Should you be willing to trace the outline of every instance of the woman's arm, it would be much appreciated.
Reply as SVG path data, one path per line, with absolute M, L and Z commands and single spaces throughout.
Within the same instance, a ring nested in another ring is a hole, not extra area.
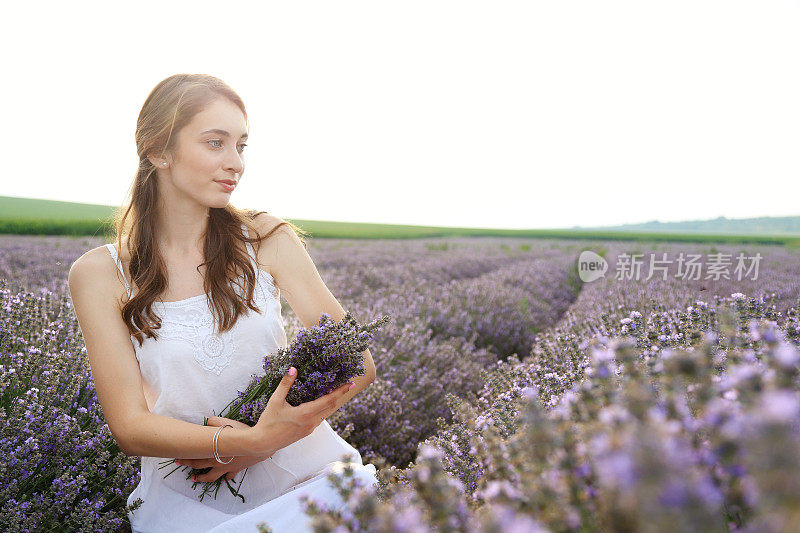
M 131 427 L 125 433 L 124 448 L 122 442 L 117 438 L 120 447 L 128 456 L 179 457 L 190 459 L 209 458 L 213 457 L 212 443 L 214 434 L 220 428 L 196 424 L 148 412 L 130 420 Z M 267 440 L 256 440 L 255 431 L 251 428 L 246 429 L 233 427 L 224 429 L 218 439 L 218 450 L 220 457 L 269 455 Z
M 267 242 L 272 241 L 269 246 L 264 246 L 265 262 L 270 265 L 271 274 L 289 304 L 306 329 L 317 325 L 321 314 L 325 312 L 335 321 L 340 321 L 346 314 L 343 308 L 327 287 L 318 272 L 311 258 L 296 233 L 289 226 L 281 226 Z M 370 384 L 376 378 L 376 368 L 369 349 L 363 352 L 366 372 L 364 376 L 357 376 L 352 379 L 356 385 L 337 404 L 337 409 Z M 261 213 L 254 219 L 262 236 L 284 220 L 266 213 Z
M 124 453 L 130 456 L 205 458 L 212 456 L 212 440 L 217 428 L 200 425 L 152 413 L 148 409 L 143 391 L 141 374 L 128 330 L 121 316 L 118 300 L 121 285 L 114 262 L 103 246 L 86 253 L 73 263 L 68 275 L 69 291 L 84 339 L 98 398 L 111 433 Z M 258 455 L 271 449 L 267 436 L 252 429 L 226 428 L 219 437 L 219 452 L 221 457 L 236 455 Z

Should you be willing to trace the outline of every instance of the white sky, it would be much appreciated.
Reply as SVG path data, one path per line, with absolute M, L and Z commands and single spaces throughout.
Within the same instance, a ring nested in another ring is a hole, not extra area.
M 546 228 L 714 218 L 799 215 L 800 79 L 800 2 L 772 1 L 470 1 L 209 2 L 20 2 L 4 5 L 2 111 L 3 195 L 120 205 L 138 164 L 133 137 L 137 115 L 148 93 L 162 79 L 178 72 L 203 72 L 222 78 L 243 97 L 250 121 L 245 173 L 231 200 L 234 205 L 263 209 L 285 218 L 481 227 Z

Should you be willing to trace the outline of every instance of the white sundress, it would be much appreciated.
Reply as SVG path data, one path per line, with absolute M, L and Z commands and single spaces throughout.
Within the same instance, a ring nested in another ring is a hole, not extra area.
M 128 514 L 134 533 L 181 532 L 256 532 L 258 523 L 266 523 L 276 533 L 310 531 L 309 518 L 302 510 L 300 496 L 306 494 L 330 507 L 341 508 L 345 504 L 326 476 L 331 471 L 341 471 L 345 461 L 350 463 L 362 484 L 374 486 L 377 481 L 375 465 L 362 463 L 360 452 L 341 438 L 324 419 L 311 434 L 276 452 L 273 456 L 250 467 L 228 482 L 245 497 L 246 503 L 231 493 L 223 480 L 215 499 L 212 491 L 199 500 L 203 486 L 186 479 L 188 468 L 171 464 L 159 470 L 159 463 L 172 458 L 141 457 L 141 480 L 126 500 L 128 504 L 141 497 L 143 505 Z M 263 358 L 287 344 L 280 304 L 280 292 L 269 273 L 258 268 L 252 244 L 246 243 L 251 262 L 257 274 L 257 285 L 254 297 L 260 312 L 241 315 L 232 329 L 219 335 L 215 331 L 207 293 L 174 302 L 154 301 L 153 310 L 162 320 L 158 341 L 147 337 L 140 348 L 133 335 L 131 339 L 142 375 L 144 395 L 150 412 L 202 425 L 205 417 L 218 415 L 250 381 L 252 374 L 263 375 Z M 108 250 L 118 267 L 129 296 L 131 291 L 114 244 L 106 244 Z M 241 289 L 234 284 L 234 290 L 241 295 Z M 165 479 L 165 474 L 179 468 Z

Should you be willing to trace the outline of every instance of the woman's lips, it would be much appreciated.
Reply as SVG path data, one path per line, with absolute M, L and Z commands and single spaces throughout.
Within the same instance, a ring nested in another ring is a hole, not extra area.
M 235 188 L 235 184 L 229 184 L 226 179 L 226 181 L 217 181 L 225 190 L 229 192 L 233 190 Z

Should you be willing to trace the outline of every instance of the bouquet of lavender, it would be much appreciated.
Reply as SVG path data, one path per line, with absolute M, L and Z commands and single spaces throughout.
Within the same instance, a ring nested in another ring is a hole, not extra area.
M 296 368 L 297 375 L 286 397 L 287 403 L 294 406 L 314 400 L 332 391 L 358 375 L 364 375 L 366 371 L 363 355 L 373 337 L 373 332 L 389 320 L 389 316 L 384 316 L 364 325 L 359 324 L 348 311 L 341 321 L 335 323 L 327 313 L 322 313 L 317 325 L 309 329 L 302 328 L 289 345 L 265 357 L 263 367 L 265 374 L 261 375 L 254 374 L 245 391 L 238 391 L 237 397 L 224 407 L 219 416 L 254 426 L 263 412 L 271 396 L 290 367 Z M 200 500 L 213 488 L 215 498 L 223 479 L 233 495 L 245 501 L 244 497 L 228 483 L 228 479 L 223 476 L 213 482 L 206 482 Z M 187 479 L 210 471 L 211 467 L 190 470 Z M 163 468 L 177 460 L 171 458 L 158 468 Z M 177 468 L 169 472 L 165 477 L 173 473 Z

